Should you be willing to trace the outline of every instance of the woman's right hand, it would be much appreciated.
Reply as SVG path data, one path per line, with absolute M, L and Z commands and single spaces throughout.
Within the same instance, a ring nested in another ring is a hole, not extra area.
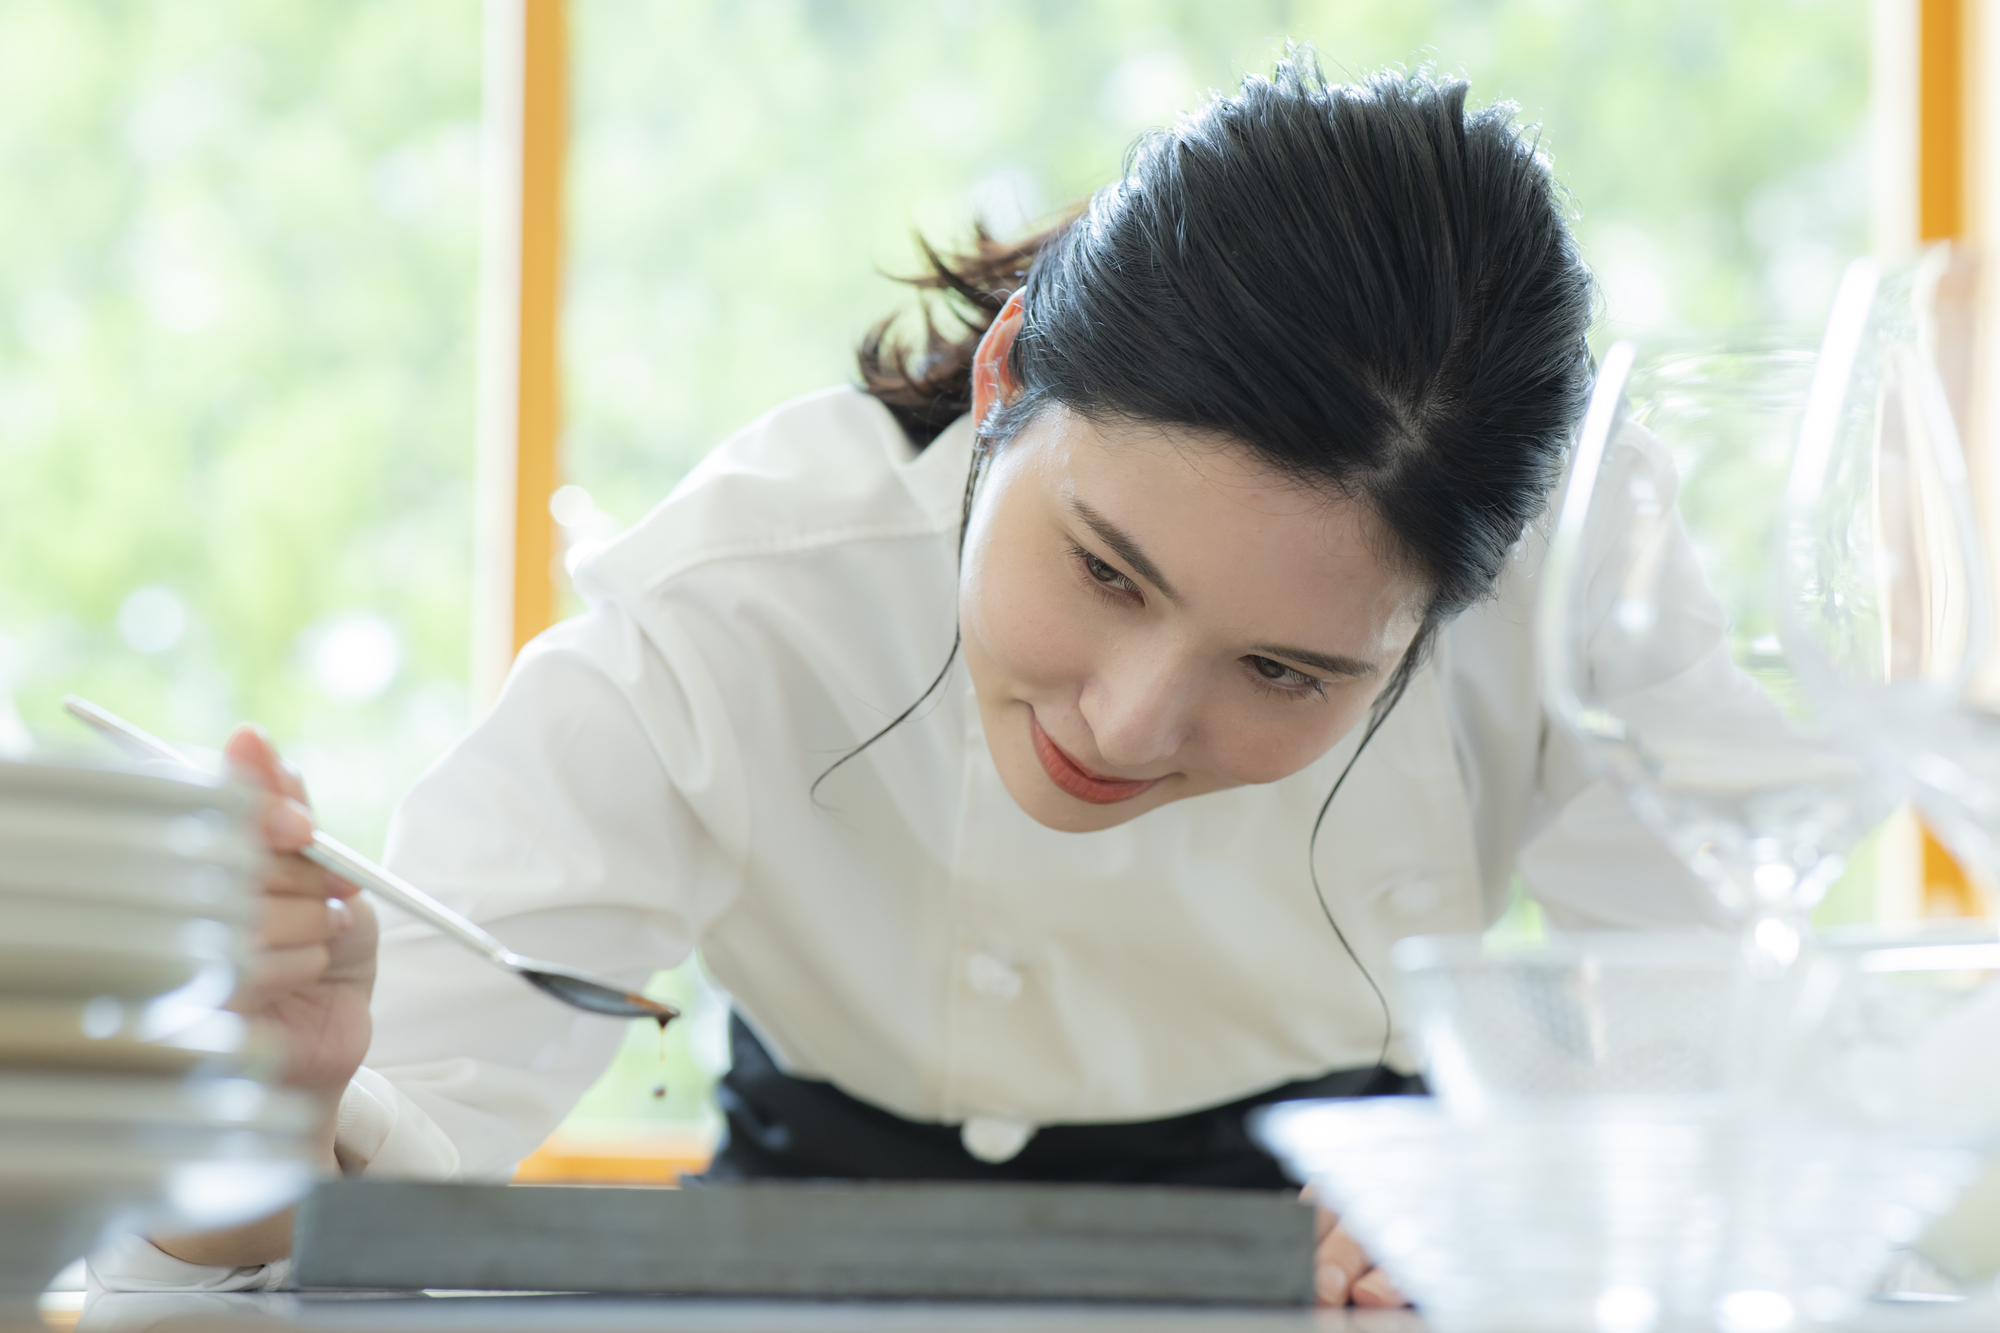
M 374 913 L 355 887 L 299 855 L 311 841 L 315 825 L 299 773 L 280 758 L 261 728 L 245 724 L 232 733 L 224 749 L 239 773 L 266 791 L 257 822 L 269 852 L 262 878 L 254 958 L 230 1007 L 281 1037 L 286 1051 L 280 1082 L 319 1097 L 326 1109 L 325 1150 L 331 1161 L 333 1110 L 363 1058 L 371 1037 L 369 1005 L 376 968 L 377 927 Z
M 377 925 L 373 912 L 356 887 L 306 860 L 299 852 L 311 842 L 314 825 L 300 776 L 278 756 L 262 729 L 245 724 L 232 733 L 224 749 L 240 774 L 265 791 L 256 822 L 266 847 L 254 937 L 255 951 L 229 1007 L 280 1038 L 285 1052 L 279 1082 L 311 1094 L 322 1108 L 315 1152 L 322 1170 L 340 1172 L 333 1147 L 339 1099 L 361 1063 L 372 1034 L 369 1006 L 376 966 Z M 290 1209 L 224 1231 L 154 1236 L 151 1243 L 169 1255 L 196 1264 L 235 1267 L 268 1263 L 288 1255 L 292 1246 Z

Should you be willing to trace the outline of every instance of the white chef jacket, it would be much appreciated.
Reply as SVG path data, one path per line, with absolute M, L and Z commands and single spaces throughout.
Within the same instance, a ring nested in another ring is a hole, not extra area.
M 997 775 L 962 661 L 930 702 L 820 784 L 814 779 L 924 693 L 954 644 L 958 526 L 973 431 L 963 419 L 918 453 L 879 402 L 839 388 L 784 404 L 717 447 L 650 515 L 581 567 L 575 581 L 590 607 L 523 650 L 493 711 L 416 783 L 391 822 L 387 864 L 522 951 L 637 985 L 696 950 L 782 1067 L 914 1120 L 967 1125 L 966 1143 L 988 1158 L 1009 1156 L 1041 1124 L 1159 1119 L 1377 1059 L 1385 1032 L 1379 1003 L 1323 916 L 1306 864 L 1312 822 L 1362 729 L 1293 777 L 1174 802 L 1102 832 L 1058 833 L 1023 814 Z M 1394 1004 L 1386 950 L 1401 935 L 1484 929 L 1504 908 L 1515 871 L 1559 927 L 1679 927 L 1712 919 L 1711 898 L 1587 768 L 1539 703 L 1531 625 L 1544 536 L 1528 532 L 1490 601 L 1456 619 L 1358 763 L 1328 813 L 1316 857 L 1327 908 Z M 339 1155 L 348 1170 L 502 1180 L 558 1123 L 609 1062 L 624 1025 L 563 1007 L 416 922 L 386 910 L 372 1049 L 343 1106 Z M 1683 663 L 1713 656 L 1722 631 L 1711 605 L 1690 605 Z M 1407 1071 L 1411 1054 L 1395 1039 L 1388 1062 Z
M 1007 793 L 988 753 L 967 672 L 955 663 L 936 699 L 811 790 L 830 765 L 921 695 L 950 653 L 956 620 L 956 546 L 972 424 L 963 419 L 920 453 L 872 397 L 839 388 L 784 405 L 721 445 L 653 513 L 578 571 L 588 609 L 525 649 L 491 715 L 415 784 L 392 821 L 389 864 L 523 950 L 637 984 L 700 947 L 706 965 L 784 1068 L 916 1121 L 1039 1124 L 1163 1118 L 1376 1059 L 1384 1031 L 1378 1003 L 1324 918 L 1306 867 L 1311 823 L 1360 732 L 1292 778 L 1181 800 L 1099 833 L 1054 832 L 1026 816 Z M 1685 924 L 1706 914 L 1708 896 L 1583 768 L 1538 703 L 1530 629 L 1540 541 L 1530 538 L 1492 601 L 1453 622 L 1331 807 L 1317 853 L 1327 904 L 1367 969 L 1385 979 L 1391 941 L 1414 932 L 1481 930 L 1503 909 L 1516 867 L 1558 924 L 1626 927 Z M 456 1146 L 460 1173 L 500 1177 L 542 1140 L 606 1065 L 620 1026 L 564 1009 L 412 921 L 387 931 L 370 1064 L 403 1096 L 397 1115 L 436 1126 Z M 1720 621 L 1698 614 L 1689 624 L 1719 642 Z

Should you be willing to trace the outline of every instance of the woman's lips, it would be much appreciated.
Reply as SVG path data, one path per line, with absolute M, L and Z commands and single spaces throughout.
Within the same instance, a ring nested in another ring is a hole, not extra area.
M 1130 799 L 1146 791 L 1164 779 L 1120 780 L 1101 777 L 1083 768 L 1049 738 L 1030 707 L 1029 718 L 1033 748 L 1046 773 L 1055 784 L 1066 793 L 1093 804 L 1110 804 Z

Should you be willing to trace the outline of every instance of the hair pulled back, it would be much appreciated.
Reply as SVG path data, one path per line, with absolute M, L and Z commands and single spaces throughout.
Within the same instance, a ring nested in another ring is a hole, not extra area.
M 1049 230 L 1008 245 L 979 230 L 972 254 L 948 258 L 925 246 L 930 271 L 913 284 L 953 296 L 966 331 L 948 335 L 927 312 L 921 350 L 893 345 L 885 322 L 859 348 L 863 382 L 921 446 L 971 406 L 970 369 L 979 337 L 1016 288 L 1024 288 L 1024 323 L 1010 356 L 1018 394 L 980 427 L 989 444 L 1005 440 L 1052 403 L 1095 420 L 1126 419 L 1219 431 L 1298 482 L 1365 505 L 1430 591 L 1423 631 L 1381 697 L 1392 703 L 1444 621 L 1490 594 L 1510 550 L 1558 480 L 1565 442 L 1588 397 L 1591 286 L 1548 166 L 1502 104 L 1468 112 L 1466 83 L 1385 71 L 1348 85 L 1329 85 L 1309 48 L 1295 48 L 1275 69 L 1139 140 L 1121 178 Z

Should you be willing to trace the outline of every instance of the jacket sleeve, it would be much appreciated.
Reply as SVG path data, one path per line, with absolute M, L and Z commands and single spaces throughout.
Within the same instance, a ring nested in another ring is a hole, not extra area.
M 729 742 L 713 709 L 691 705 L 684 676 L 700 669 L 689 655 L 676 667 L 620 611 L 601 606 L 542 635 L 524 650 L 494 710 L 415 784 L 392 819 L 386 863 L 398 874 L 470 917 L 519 952 L 592 971 L 636 988 L 688 956 L 708 922 L 728 905 L 739 883 L 738 859 L 715 837 L 705 810 L 736 810 L 741 794 L 726 791 L 735 769 L 715 752 Z M 384 925 L 369 1055 L 340 1101 L 335 1154 L 347 1175 L 505 1180 L 602 1073 L 624 1032 L 623 1022 L 571 1010 L 393 909 L 378 904 Z M 90 1256 L 92 1298 L 112 1293 L 261 1291 L 288 1286 L 289 1261 L 234 1269 L 187 1264 L 128 1233 Z
M 682 962 L 739 889 L 741 859 L 713 834 L 709 810 L 734 807 L 735 794 L 718 791 L 736 770 L 715 753 L 730 743 L 720 718 L 697 705 L 661 649 L 615 608 L 601 607 L 547 632 L 524 651 L 493 711 L 414 785 L 392 819 L 386 861 L 397 873 L 475 920 L 515 951 L 591 971 L 637 989 L 656 971 Z M 367 1068 L 375 1077 L 343 1140 L 344 1165 L 381 1172 L 501 1179 L 549 1133 L 606 1067 L 626 1027 L 620 1021 L 572 1010 L 402 914 L 386 908 Z

